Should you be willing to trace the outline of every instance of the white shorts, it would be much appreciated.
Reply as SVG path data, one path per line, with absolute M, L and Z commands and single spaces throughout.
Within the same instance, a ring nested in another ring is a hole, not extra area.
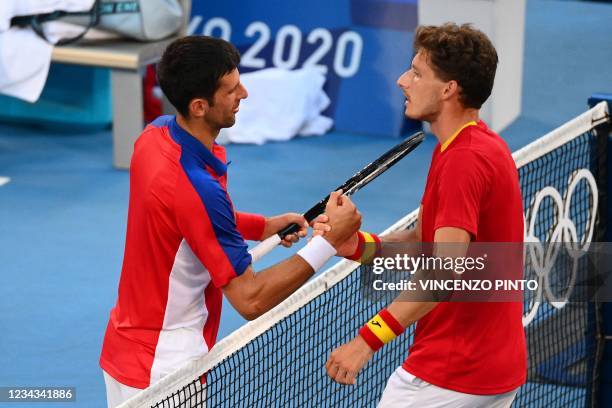
M 409 373 L 400 366 L 390 377 L 377 408 L 406 408 L 410 407 L 431 408 L 509 408 L 519 389 L 502 394 L 494 395 L 477 395 L 462 393 L 438 387 L 420 379 Z
M 142 390 L 137 388 L 130 387 L 120 383 L 108 374 L 103 370 L 103 372 L 106 388 L 107 400 L 107 404 L 108 408 L 114 408 L 118 406 Z
M 116 380 L 103 370 L 102 369 L 106 386 L 107 402 L 108 408 L 115 408 L 123 403 L 142 390 L 137 388 L 130 387 L 121 383 Z M 179 406 L 191 406 L 196 401 L 198 401 L 198 407 L 205 407 L 204 402 L 206 399 L 205 389 L 198 380 L 189 390 L 192 394 L 188 392 L 180 394 L 172 400 Z

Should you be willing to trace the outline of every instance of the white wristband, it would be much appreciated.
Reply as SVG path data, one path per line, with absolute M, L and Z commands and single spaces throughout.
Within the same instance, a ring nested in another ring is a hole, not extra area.
M 308 244 L 296 253 L 301 257 L 312 267 L 315 272 L 319 269 L 330 259 L 337 253 L 336 249 L 324 238 L 319 235 L 313 238 Z

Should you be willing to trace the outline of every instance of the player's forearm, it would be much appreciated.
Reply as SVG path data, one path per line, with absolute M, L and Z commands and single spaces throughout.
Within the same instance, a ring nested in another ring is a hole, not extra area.
M 380 238 L 382 242 L 380 250 L 376 257 L 393 257 L 400 253 L 413 257 L 419 256 L 422 252 L 422 246 L 415 227 L 411 229 L 392 233 Z
M 421 242 L 416 228 L 411 228 L 411 229 L 394 232 L 383 237 L 380 238 L 383 243 L 414 243 Z
M 275 306 L 296 290 L 317 270 L 336 254 L 336 250 L 332 243 L 338 243 L 332 234 L 331 241 L 319 236 L 315 237 L 295 255 L 254 275 L 251 268 L 249 284 L 245 292 L 248 296 L 256 317 Z
M 430 300 L 441 299 L 447 299 L 451 292 L 442 290 L 440 291 L 427 291 L 422 289 L 422 285 L 416 284 L 414 290 L 406 291 L 400 294 L 393 303 L 386 308 L 396 320 L 405 328 L 409 326 L 431 311 L 438 303 Z M 452 258 L 465 256 L 469 240 L 469 236 L 466 232 L 453 228 L 442 228 L 436 231 L 435 239 L 436 244 L 453 243 L 449 245 L 440 245 L 436 246 L 436 256 L 443 258 L 449 257 Z M 411 281 L 416 282 L 432 279 L 443 280 L 452 279 L 456 276 L 453 271 L 449 271 L 435 269 L 426 271 L 420 269 L 413 274 Z M 384 242 L 399 242 L 392 239 L 401 238 L 413 238 L 418 236 L 416 228 L 411 230 L 399 232 L 390 238 L 393 240 Z M 385 250 L 383 246 L 383 257 Z
M 431 311 L 438 303 L 436 302 L 412 302 L 400 300 L 396 300 L 389 305 L 387 309 L 404 328 L 408 327 Z
M 417 221 L 413 228 L 408 229 L 391 233 L 382 238 L 382 242 L 387 243 L 418 243 L 422 242 L 421 229 L 421 225 L 422 213 L 423 209 L 421 205 L 417 218 Z
M 258 317 L 283 301 L 300 287 L 312 276 L 314 272 L 311 266 L 300 256 L 295 255 L 259 272 L 254 275 L 255 276 L 250 294 L 250 302 L 252 305 L 252 318 Z

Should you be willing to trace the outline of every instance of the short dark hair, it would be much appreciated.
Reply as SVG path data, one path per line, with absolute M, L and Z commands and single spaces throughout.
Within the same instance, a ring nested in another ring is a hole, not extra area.
M 157 73 L 158 81 L 163 92 L 178 112 L 185 116 L 189 115 L 189 102 L 195 98 L 205 98 L 212 106 L 213 97 L 219 86 L 219 79 L 237 68 L 240 61 L 240 55 L 237 49 L 230 43 L 221 39 L 205 36 L 188 36 L 173 41 L 166 49 L 157 67 Z
M 492 91 L 498 60 L 497 52 L 488 37 L 482 32 L 474 28 L 469 24 L 458 25 L 453 23 L 447 23 L 440 26 L 421 26 L 417 28 L 414 38 L 414 53 L 422 50 L 426 51 L 429 64 L 438 77 L 444 81 L 456 80 L 461 88 L 459 98 L 464 107 L 479 109 L 488 98 Z

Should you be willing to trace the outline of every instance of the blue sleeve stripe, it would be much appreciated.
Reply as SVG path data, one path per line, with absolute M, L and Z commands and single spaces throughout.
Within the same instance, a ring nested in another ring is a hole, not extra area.
M 183 153 L 181 156 L 181 164 L 186 174 L 199 196 L 207 213 L 217 239 L 222 248 L 233 267 L 236 275 L 241 275 L 248 267 L 252 262 L 251 256 L 248 252 L 248 246 L 237 229 L 233 210 L 225 191 L 217 181 L 205 170 L 198 166 L 195 158 L 188 154 Z

